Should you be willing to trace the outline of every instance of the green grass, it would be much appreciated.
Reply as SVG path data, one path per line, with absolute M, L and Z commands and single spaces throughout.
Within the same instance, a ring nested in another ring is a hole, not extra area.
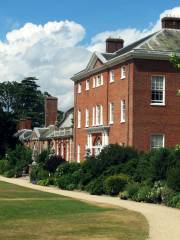
M 110 206 L 104 206 L 94 205 L 53 194 L 32 190 L 21 187 L 11 184 L 0 182 L 0 239 L 11 240 L 91 240 L 118 240 L 142 240 L 147 238 L 148 232 L 148 225 L 146 219 L 140 214 L 119 208 L 115 208 Z

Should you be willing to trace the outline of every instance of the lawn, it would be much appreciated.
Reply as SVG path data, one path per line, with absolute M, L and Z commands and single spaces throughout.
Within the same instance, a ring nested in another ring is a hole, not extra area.
M 88 240 L 137 240 L 143 240 L 147 238 L 148 232 L 148 224 L 145 218 L 141 214 L 115 207 L 94 205 L 57 195 L 28 189 L 0 181 L 0 239 L 9 240 Z

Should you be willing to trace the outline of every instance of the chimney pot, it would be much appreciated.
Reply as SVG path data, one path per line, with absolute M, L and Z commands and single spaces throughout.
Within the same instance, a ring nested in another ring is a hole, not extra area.
M 108 53 L 112 53 L 117 51 L 122 48 L 123 48 L 124 42 L 124 40 L 119 38 L 109 38 L 107 39 L 106 40 L 106 52 Z

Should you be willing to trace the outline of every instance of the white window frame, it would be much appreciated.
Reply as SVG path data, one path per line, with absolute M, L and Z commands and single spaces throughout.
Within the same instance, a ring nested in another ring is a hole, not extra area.
M 89 109 L 86 108 L 85 115 L 85 127 L 89 127 Z
M 165 76 L 163 75 L 155 75 L 151 76 L 151 104 L 149 105 L 156 106 L 165 106 Z M 163 81 L 163 89 L 161 90 L 157 89 L 155 90 L 153 87 L 153 78 L 157 78 L 155 77 L 162 77 Z M 156 91 L 162 91 L 162 95 L 163 97 L 162 102 L 155 102 L 155 100 L 152 100 L 152 92 L 153 90 Z
M 114 70 L 110 70 L 109 73 L 109 82 L 111 83 L 115 81 L 115 71 Z
M 96 86 L 96 77 L 93 77 L 93 88 L 97 87 Z
M 86 81 L 86 90 L 87 92 L 90 88 L 90 80 L 88 78 Z
M 101 76 L 101 86 L 102 86 L 104 81 L 104 77 L 103 74 L 99 75 Z
M 103 74 L 99 74 L 94 77 L 93 78 L 93 88 L 95 88 L 103 85 L 104 79 Z
M 126 78 L 126 66 L 122 66 L 121 69 L 121 80 Z
M 110 102 L 112 103 L 109 103 L 109 124 L 113 124 L 114 122 L 114 103 Z
M 77 128 L 81 128 L 81 112 L 82 111 L 78 110 L 77 119 Z
M 81 149 L 79 143 L 77 146 L 77 162 L 80 163 L 80 159 Z
M 100 115 L 101 113 L 100 120 L 100 125 L 103 125 L 103 107 L 104 106 L 100 105 Z
M 82 84 L 80 83 L 78 83 L 78 93 L 80 94 L 82 91 Z
M 92 126 L 95 126 L 95 114 L 96 116 L 95 111 L 95 107 L 93 107 L 92 112 Z
M 126 121 L 126 101 L 125 100 L 121 100 L 121 109 L 120 110 L 121 114 L 120 118 L 120 122 L 123 123 Z
M 150 150 L 155 150 L 160 148 L 164 148 L 165 146 L 165 134 L 158 133 L 156 134 L 152 134 L 150 137 Z M 152 144 L 153 141 L 152 140 L 153 137 L 159 137 L 160 135 L 163 139 L 162 140 L 162 146 L 153 147 Z

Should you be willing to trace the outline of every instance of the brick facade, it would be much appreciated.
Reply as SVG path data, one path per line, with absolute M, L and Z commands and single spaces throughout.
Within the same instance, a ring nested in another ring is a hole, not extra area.
M 85 109 L 89 109 L 89 119 L 90 127 L 92 127 L 92 110 L 95 105 L 103 105 L 103 125 L 109 127 L 108 133 L 109 139 L 109 143 L 117 143 L 123 145 L 128 145 L 133 146 L 139 150 L 147 151 L 150 150 L 150 138 L 152 134 L 165 134 L 165 147 L 172 147 L 180 142 L 180 97 L 177 96 L 176 92 L 180 87 L 180 72 L 171 65 L 169 61 L 136 60 L 123 63 L 123 65 L 118 65 L 112 68 L 115 74 L 115 80 L 111 84 L 109 81 L 109 71 L 112 69 L 103 72 L 103 85 L 95 88 L 93 88 L 93 76 L 81 80 L 82 92 L 77 94 L 78 83 L 75 84 L 75 110 L 74 114 L 75 118 L 75 136 L 76 150 L 78 145 L 81 145 L 80 160 L 85 159 L 88 129 L 85 126 Z M 166 91 L 165 96 L 166 102 L 165 106 L 151 106 L 151 77 L 154 75 L 161 75 L 165 76 Z M 126 105 L 126 121 L 122 123 L 120 121 L 120 101 L 125 99 Z M 114 103 L 114 123 L 109 125 L 109 103 Z M 121 66 L 126 66 L 126 78 L 122 80 L 120 74 Z M 81 128 L 77 128 L 77 111 L 81 110 Z M 92 142 L 94 143 L 96 137 L 102 138 L 101 130 L 99 133 L 92 133 Z M 90 90 L 85 90 L 86 79 L 90 79 Z M 77 160 L 77 150 L 75 153 L 75 157 Z

